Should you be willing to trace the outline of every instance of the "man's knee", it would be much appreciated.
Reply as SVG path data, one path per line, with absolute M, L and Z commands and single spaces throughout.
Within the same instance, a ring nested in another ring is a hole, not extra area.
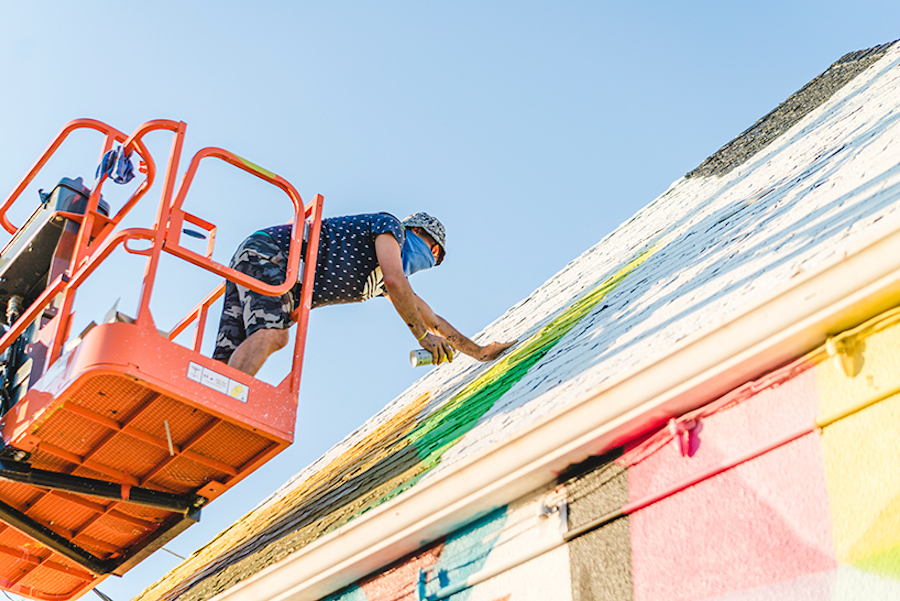
M 279 350 L 287 345 L 289 341 L 289 331 L 286 329 L 269 330 L 276 333 L 272 336 L 275 338 L 275 343 L 277 346 L 276 350 Z
M 272 329 L 261 329 L 256 331 L 251 336 L 256 338 L 261 345 L 265 346 L 269 354 L 283 348 L 289 343 L 289 331 L 285 329 L 270 328 Z

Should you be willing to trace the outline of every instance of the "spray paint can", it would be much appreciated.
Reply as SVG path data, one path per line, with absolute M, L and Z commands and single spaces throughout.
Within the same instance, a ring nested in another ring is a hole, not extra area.
M 429 351 L 422 349 L 418 349 L 410 352 L 409 359 L 410 357 L 410 363 L 413 368 L 425 365 L 429 365 L 433 364 L 433 356 Z

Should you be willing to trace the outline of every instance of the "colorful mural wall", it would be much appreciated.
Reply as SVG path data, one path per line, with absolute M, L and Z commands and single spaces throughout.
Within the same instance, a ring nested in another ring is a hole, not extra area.
M 847 600 L 900 598 L 900 472 L 897 455 L 900 426 L 900 311 L 894 311 L 829 341 L 828 345 L 677 420 L 650 437 L 613 454 L 588 461 L 562 476 L 557 492 L 563 496 L 569 532 L 604 515 L 624 509 L 625 515 L 612 514 L 606 523 L 517 566 L 516 560 L 547 543 L 546 524 L 547 491 L 540 491 L 515 506 L 500 509 L 412 557 L 333 596 L 328 601 L 435 600 L 440 599 L 490 601 L 523 599 L 584 600 L 707 600 L 728 601 L 816 599 Z M 439 592 L 493 566 L 502 566 L 497 575 L 445 598 Z
M 523 551 L 544 544 L 558 533 L 558 516 L 538 518 L 543 499 L 538 497 L 518 505 L 499 509 L 409 559 L 387 569 L 375 577 L 363 581 L 331 597 L 326 601 L 361 601 L 373 599 L 407 599 L 411 600 L 445 598 L 457 601 L 510 601 L 514 599 L 568 599 L 570 586 L 568 553 L 562 546 L 541 555 L 539 572 L 527 565 L 516 566 L 483 583 L 445 597 L 441 592 L 479 574 L 514 561 Z

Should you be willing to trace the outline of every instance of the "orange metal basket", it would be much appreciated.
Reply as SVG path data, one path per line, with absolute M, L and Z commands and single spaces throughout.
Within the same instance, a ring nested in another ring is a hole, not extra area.
M 116 215 L 109 217 L 98 211 L 102 180 L 91 193 L 84 213 L 57 215 L 74 223 L 68 267 L 56 275 L 0 339 L 0 354 L 30 332 L 31 374 L 16 403 L 0 418 L 4 446 L 0 454 L 0 588 L 37 599 L 71 599 L 84 593 L 110 574 L 122 574 L 199 519 L 200 509 L 292 443 L 312 285 L 304 285 L 297 314 L 298 328 L 291 371 L 278 386 L 267 384 L 199 353 L 208 310 L 225 288 L 221 283 L 165 336 L 157 331 L 149 307 L 160 257 L 163 251 L 258 292 L 271 295 L 286 293 L 302 272 L 304 282 L 313 283 L 323 198 L 318 196 L 307 206 L 288 181 L 220 148 L 205 148 L 194 156 L 176 193 L 174 184 L 186 124 L 163 120 L 147 122 L 128 136 L 100 122 L 84 119 L 68 123 L 0 209 L 0 224 L 13 235 L 20 230 L 7 219 L 7 211 L 72 130 L 87 128 L 105 133 L 103 153 L 118 143 L 141 157 L 146 177 Z M 286 281 L 273 287 L 211 260 L 216 226 L 182 210 L 183 201 L 201 159 L 221 159 L 282 189 L 294 203 L 295 217 Z M 74 295 L 100 264 L 116 249 L 146 257 L 146 270 L 136 319 L 116 320 L 93 327 L 78 340 L 68 342 Z M 147 132 L 167 129 L 174 136 L 155 226 L 115 230 L 124 216 L 154 183 L 155 165 L 141 139 Z M 208 231 L 210 243 L 205 256 L 178 245 L 184 221 Z M 175 343 L 174 339 L 193 324 L 196 332 L 192 349 Z M 308 233 L 307 257 L 301 257 L 304 228 Z M 143 250 L 129 246 L 134 240 L 143 241 Z

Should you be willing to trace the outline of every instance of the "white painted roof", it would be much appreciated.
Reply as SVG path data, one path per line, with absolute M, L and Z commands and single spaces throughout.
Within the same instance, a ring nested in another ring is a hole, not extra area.
M 722 175 L 683 178 L 476 336 L 477 341 L 519 339 L 521 348 L 572 307 L 630 264 L 639 263 L 517 380 L 465 434 L 440 456 L 440 460 L 393 501 L 398 516 L 404 499 L 438 485 L 527 432 L 595 399 L 614 420 L 637 419 L 652 412 L 656 421 L 665 416 L 665 405 L 639 402 L 627 395 L 628 383 L 653 373 L 652 368 L 671 358 L 682 359 L 670 363 L 685 372 L 688 359 L 710 351 L 714 333 L 726 342 L 729 335 L 751 338 L 746 332 L 795 319 L 818 320 L 824 304 L 803 304 L 817 294 L 833 304 L 884 276 L 879 272 L 859 282 L 835 268 L 880 263 L 884 253 L 875 241 L 899 238 L 900 228 L 900 43 L 894 43 L 878 59 L 805 116 Z M 254 519 L 264 528 L 272 522 L 272 508 L 284 504 L 295 490 L 333 468 L 335 460 L 360 447 L 401 411 L 428 395 L 417 421 L 422 422 L 495 366 L 461 356 L 453 364 L 435 368 L 312 465 L 299 473 L 243 520 L 193 556 L 143 599 L 166 598 L 165 590 L 197 580 L 197 573 L 216 571 L 236 561 L 230 549 L 255 537 Z M 343 574 L 309 588 L 310 599 L 351 577 L 346 569 Z M 350 521 L 350 526 L 379 516 L 375 509 Z M 309 547 L 322 547 L 341 538 L 326 535 Z M 429 537 L 453 521 L 449 519 L 426 528 Z M 250 580 L 252 585 L 277 568 L 277 563 Z M 756 342 L 748 341 L 745 356 L 753 355 Z M 291 503 L 323 502 L 300 497 Z M 240 584 L 249 599 L 257 592 Z M 698 388 L 685 381 L 685 395 Z M 339 497 L 328 500 L 337 508 L 342 504 Z M 406 548 L 400 538 L 395 554 Z
M 895 43 L 886 55 L 740 167 L 721 177 L 682 178 L 637 214 L 575 260 L 478 335 L 476 341 L 526 339 L 583 293 L 597 287 L 635 256 L 659 243 L 661 248 L 640 266 L 497 403 L 425 478 L 435 478 L 469 456 L 613 380 L 618 381 L 794 286 L 797 282 L 836 263 L 880 237 L 900 228 L 900 44 Z M 287 488 L 378 426 L 401 407 L 428 391 L 435 397 L 434 406 L 454 395 L 488 366 L 463 357 L 426 375 L 320 460 L 286 483 Z

